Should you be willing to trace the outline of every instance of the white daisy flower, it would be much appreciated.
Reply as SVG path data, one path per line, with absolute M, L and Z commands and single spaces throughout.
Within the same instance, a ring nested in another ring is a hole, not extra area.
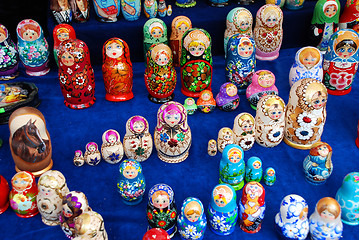
M 249 150 L 253 145 L 255 140 L 253 136 L 249 135 L 251 136 L 247 136 L 242 139 L 239 143 L 240 145 L 243 149 L 244 150 Z
M 223 225 L 220 227 L 220 231 L 225 232 L 231 231 L 230 230 L 232 226 L 230 225 Z
M 310 128 L 306 128 L 308 127 L 301 126 L 301 127 L 296 129 L 295 131 L 295 135 L 301 140 L 306 140 L 310 139 L 313 135 L 314 133 L 312 129 Z
M 202 236 L 203 235 L 199 232 L 197 232 L 193 234 L 191 239 L 200 239 Z
M 185 239 L 188 239 L 189 238 L 189 234 L 184 231 L 180 230 L 179 231 L 180 235 Z
M 74 72 L 69 68 L 68 67 L 67 72 L 68 74 L 72 74 Z
M 275 143 L 276 142 L 280 141 L 283 137 L 283 128 L 276 126 L 271 130 L 269 131 L 268 135 L 268 139 L 273 142 Z
M 213 221 L 215 224 L 219 225 L 223 225 L 223 224 L 225 220 L 223 216 L 222 217 L 218 216 L 214 216 Z
M 306 112 L 302 112 L 304 113 L 299 114 L 297 118 L 298 124 L 303 127 L 311 128 L 312 127 L 317 123 L 317 118 L 312 114 Z
M 187 230 L 185 230 L 187 234 L 194 234 L 192 233 L 196 232 L 196 228 L 192 225 L 188 225 L 185 229 Z

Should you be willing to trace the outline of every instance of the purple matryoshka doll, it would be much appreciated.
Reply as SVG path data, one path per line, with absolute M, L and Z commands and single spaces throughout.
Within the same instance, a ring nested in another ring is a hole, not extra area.
M 72 20 L 72 11 L 69 2 L 69 0 L 50 0 L 50 8 L 52 12 L 53 16 L 57 23 L 58 24 L 66 23 L 70 23 Z
M 232 83 L 224 83 L 220 88 L 220 92 L 217 94 L 216 99 L 216 103 L 220 110 L 227 111 L 232 111 L 238 108 L 240 101 L 240 99 L 237 93 L 237 87 Z
M 113 129 L 109 129 L 103 133 L 102 138 L 101 154 L 104 160 L 109 163 L 111 164 L 115 164 L 121 161 L 124 153 L 123 146 L 120 140 L 120 135 L 117 131 Z
M 249 113 L 243 112 L 245 113 L 238 114 L 234 120 L 233 131 L 233 132 L 235 136 L 235 142 L 245 151 L 250 150 L 254 144 L 255 140 L 255 120 L 253 116 Z
M 344 10 L 341 15 L 339 21 L 339 28 L 342 29 L 352 29 L 357 32 L 359 32 L 359 1 L 357 0 L 347 0 Z
M 77 22 L 81 23 L 85 22 L 89 19 L 90 11 L 90 7 L 89 0 L 69 0 L 71 8 L 73 15 L 73 19 Z
M 58 60 L 57 55 L 59 51 L 60 43 L 66 40 L 71 39 L 76 39 L 76 34 L 74 29 L 71 25 L 67 24 L 58 24 L 54 29 L 53 31 L 54 47 L 53 51 L 55 60 L 57 65 L 58 65 Z
M 118 20 L 117 18 L 120 12 L 121 2 L 118 0 L 108 0 L 104 1 L 100 0 L 93 0 L 93 4 L 95 11 L 97 15 L 97 19 L 101 22 L 115 22 Z
M 17 50 L 17 48 L 13 41 L 11 40 L 10 35 L 7 30 L 5 26 L 0 24 L 0 80 L 8 80 L 13 79 L 19 75 L 18 68 L 19 58 L 19 54 Z
M 172 29 L 170 38 L 169 42 L 173 55 L 173 63 L 175 67 L 179 67 L 180 65 L 181 54 L 182 48 L 181 42 L 183 34 L 187 31 L 187 30 L 192 28 L 192 24 L 190 19 L 188 17 L 184 16 L 178 16 L 173 19 L 171 26 L 171 30 Z

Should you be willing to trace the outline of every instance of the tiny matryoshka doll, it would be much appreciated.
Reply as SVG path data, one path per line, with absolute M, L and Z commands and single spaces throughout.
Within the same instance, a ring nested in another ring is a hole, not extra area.
M 285 124 L 284 141 L 289 145 L 295 148 L 302 149 L 310 149 L 313 144 L 318 141 L 321 137 L 326 119 L 326 103 L 328 95 L 325 86 L 320 82 L 314 79 L 308 78 L 295 83 L 291 88 L 287 107 L 285 113 Z
M 157 184 L 152 187 L 149 191 L 148 196 L 149 200 L 147 206 L 147 218 L 150 228 L 161 228 L 167 231 L 171 238 L 177 231 L 176 225 L 177 219 L 177 211 L 174 196 L 174 192 L 171 187 L 165 184 L 161 183 L 162 184 Z
M 249 113 L 243 112 L 245 113 L 238 114 L 234 120 L 233 131 L 233 132 L 235 136 L 235 142 L 245 151 L 250 150 L 254 144 L 255 140 L 255 120 L 253 116 Z
M 29 172 L 25 171 L 20 171 L 14 175 L 11 181 L 12 189 L 9 196 L 10 204 L 11 208 L 15 211 L 16 215 L 22 218 L 27 218 L 32 217 L 39 213 L 36 202 L 36 200 L 38 193 L 38 188 L 36 184 L 35 178 L 33 174 Z
M 143 39 L 144 53 L 145 58 L 146 60 L 146 55 L 150 47 L 154 44 L 163 43 L 167 45 L 168 44 L 167 33 L 167 27 L 165 23 L 160 19 L 156 18 L 152 18 L 154 19 L 150 19 L 144 24 L 143 29 L 144 41 Z
M 184 103 L 184 107 L 187 111 L 188 116 L 189 115 L 193 115 L 197 109 L 197 106 L 194 99 L 192 98 L 186 98 Z
M 5 26 L 0 24 L 0 52 L 2 53 L 0 56 L 0 80 L 8 80 L 13 79 L 19 75 L 18 68 L 19 58 L 19 54 L 16 46 L 10 37 L 10 35 L 8 31 Z
M 117 182 L 117 190 L 122 198 L 123 202 L 128 205 L 135 205 L 140 203 L 145 192 L 146 185 L 144 176 L 142 170 L 141 164 L 133 159 L 129 159 L 124 161 L 120 164 L 119 171 L 120 173 Z
M 184 200 L 179 217 L 177 222 L 178 230 L 182 240 L 191 240 L 196 239 L 201 240 L 204 238 L 204 234 L 206 229 L 207 222 L 206 220 L 206 216 L 202 202 L 197 198 L 189 197 Z
M 273 186 L 276 180 L 276 174 L 274 168 L 270 167 L 265 170 L 265 176 L 264 174 L 263 178 L 265 185 L 269 186 Z
M 50 3 L 50 8 L 52 12 L 54 18 L 58 25 L 59 24 L 66 23 L 70 23 L 72 20 L 72 11 L 68 0 L 51 0 Z
M 258 104 L 255 120 L 255 136 L 256 142 L 260 145 L 264 147 L 274 147 L 278 145 L 282 141 L 284 136 L 285 120 L 285 113 L 286 107 L 284 102 L 279 96 L 273 95 L 269 95 L 262 97 Z
M 98 145 L 94 142 L 90 142 L 86 144 L 86 150 L 84 156 L 85 162 L 90 165 L 93 166 L 98 165 L 101 160 L 101 155 L 98 149 Z
M 120 12 L 121 2 L 118 0 L 108 0 L 104 1 L 100 0 L 93 0 L 93 4 L 95 11 L 97 15 L 97 19 L 101 22 L 115 22 L 118 20 L 117 18 Z
M 187 31 L 187 30 L 192 28 L 192 24 L 190 19 L 188 17 L 184 16 L 178 16 L 173 19 L 171 26 L 171 30 L 172 29 L 169 42 L 171 49 L 173 53 L 173 63 L 175 67 L 179 67 L 180 63 L 182 48 L 181 42 L 183 34 Z
M 239 203 L 239 214 L 240 222 L 239 224 L 241 229 L 245 232 L 250 233 L 254 233 L 258 232 L 261 228 L 262 221 L 264 217 L 266 205 L 265 202 L 265 190 L 263 186 L 259 182 L 255 182 L 251 181 L 244 186 L 242 195 L 241 200 Z
M 216 103 L 220 110 L 227 111 L 232 111 L 238 108 L 240 101 L 240 99 L 237 93 L 238 93 L 237 87 L 232 83 L 225 83 L 220 86 L 220 91 L 216 96 Z
M 282 43 L 283 35 L 283 30 L 282 25 L 283 19 L 283 15 L 282 11 L 279 6 L 271 4 L 266 4 L 259 9 L 256 16 L 256 24 L 254 29 L 254 33 L 253 37 L 255 41 L 256 47 L 256 58 L 260 60 L 275 60 L 279 55 L 279 51 Z
M 246 182 L 257 181 L 255 182 L 260 182 L 260 181 L 262 178 L 263 171 L 262 168 L 262 162 L 260 158 L 253 156 L 249 158 L 246 165 L 245 174 L 245 178 Z
M 229 144 L 224 148 L 220 162 L 219 173 L 219 183 L 226 183 L 232 186 L 236 191 L 241 189 L 244 184 L 245 165 L 244 158 L 244 153 L 241 147 L 235 144 Z
M 142 239 L 143 240 L 170 240 L 170 238 L 167 232 L 164 230 L 160 228 L 151 228 L 153 229 L 149 229 L 144 235 Z
M 326 87 L 329 94 L 336 95 L 343 95 L 348 94 L 351 90 L 351 86 L 358 68 L 359 58 L 359 53 L 358 49 L 359 45 L 359 37 L 358 33 L 353 30 L 349 29 L 343 29 L 334 33 L 330 39 L 328 49 L 324 56 L 323 70 L 324 70 L 323 82 Z
M 211 199 L 208 210 L 208 217 L 210 225 L 210 229 L 217 235 L 227 235 L 231 234 L 235 230 L 235 226 L 237 222 L 238 216 L 238 207 L 236 201 L 237 197 L 236 196 L 236 192 L 233 187 L 227 184 L 218 184 L 212 191 Z
M 33 76 L 41 76 L 47 74 L 50 70 L 48 65 L 49 59 L 48 60 L 49 55 L 48 44 L 44 36 L 41 26 L 35 21 L 31 19 L 25 19 L 20 22 L 17 26 L 18 43 L 17 43 L 20 59 L 24 66 L 28 75 Z
M 186 8 L 193 7 L 196 5 L 196 0 L 176 0 L 175 4 L 177 4 L 175 5 L 182 8 Z
M 74 223 L 75 224 L 74 228 L 75 236 L 74 240 L 92 240 L 90 239 L 99 240 L 108 240 L 108 236 L 104 226 L 104 221 L 101 215 L 98 213 L 94 211 L 87 211 L 75 218 Z
M 73 15 L 74 22 L 75 21 L 81 23 L 86 22 L 89 18 L 90 13 L 90 9 L 89 0 L 69 0 L 69 1 Z
M 345 7 L 339 19 L 339 28 L 342 29 L 352 29 L 357 32 L 359 32 L 359 1 L 357 0 L 347 0 Z
M 159 0 L 158 5 L 158 15 L 161 17 L 165 17 L 167 14 L 167 8 L 165 0 Z
M 10 190 L 9 185 L 6 179 L 1 175 L 0 176 L 0 214 L 1 214 L 6 211 L 9 205 L 9 196 Z
M 60 224 L 59 217 L 62 210 L 62 205 L 63 197 L 67 195 L 69 192 L 64 175 L 60 172 L 55 170 L 49 170 L 41 175 L 38 181 L 38 190 L 39 192 L 37 196 L 37 203 L 38 209 L 41 215 L 43 223 L 50 226 L 55 226 Z
M 110 129 L 103 133 L 102 138 L 101 154 L 103 159 L 107 162 L 113 164 L 115 164 L 121 161 L 123 156 L 124 152 L 123 146 L 120 140 L 120 135 L 116 130 Z
M 213 111 L 214 110 L 216 106 L 216 102 L 214 98 L 213 97 L 213 93 L 209 90 L 203 90 L 202 92 L 201 90 L 199 97 L 197 101 L 197 106 L 201 111 L 205 113 L 209 113 Z
M 330 197 L 324 197 L 317 202 L 314 213 L 310 216 L 309 221 L 309 228 L 311 239 L 316 240 L 336 240 L 341 239 L 343 230 L 343 224 L 341 220 L 341 210 L 340 206 L 336 200 Z
M 74 165 L 78 167 L 82 166 L 84 163 L 85 162 L 82 151 L 80 150 L 76 150 L 75 153 L 73 160 Z
M 80 109 L 87 108 L 93 105 L 96 100 L 94 96 L 95 90 L 95 82 L 93 69 L 90 60 L 89 50 L 86 44 L 82 41 L 78 39 L 71 39 L 63 41 L 60 45 L 58 54 L 59 68 L 59 78 L 61 90 L 64 97 L 65 98 L 64 103 L 67 107 L 74 109 Z
M 182 85 L 181 92 L 185 95 L 189 97 L 198 97 L 200 92 L 206 89 L 211 91 L 212 73 L 212 63 L 211 42 L 211 38 L 208 32 L 203 29 L 193 28 L 184 33 L 181 43 L 182 47 L 181 58 L 180 62 L 181 70 L 181 79 Z
M 55 60 L 57 65 L 58 65 L 58 60 L 57 55 L 59 51 L 59 49 L 60 43 L 66 40 L 71 39 L 76 39 L 76 34 L 74 29 L 71 25 L 67 24 L 58 24 L 54 29 L 53 31 L 54 47 L 53 51 Z
M 218 151 L 222 153 L 226 145 L 233 144 L 235 143 L 235 137 L 233 132 L 230 128 L 226 127 L 224 127 L 219 130 L 218 135 L 217 141 Z
M 216 140 L 212 139 L 210 141 L 209 139 L 207 151 L 210 156 L 215 156 L 217 153 L 217 144 Z
M 155 129 L 154 136 L 154 143 L 158 153 L 158 157 L 163 161 L 170 163 L 178 163 L 184 161 L 188 156 L 192 140 L 191 130 L 187 122 L 187 113 L 183 106 L 177 102 L 172 101 L 164 104 L 159 108 L 157 115 L 157 125 Z
M 285 7 L 290 10 L 297 10 L 303 8 L 304 0 L 286 0 L 285 3 Z
M 157 0 L 145 0 L 143 8 L 144 8 L 144 13 L 147 18 L 155 18 L 157 14 L 158 9 L 158 5 Z
M 141 0 L 121 0 L 121 10 L 122 14 L 127 21 L 134 21 L 139 19 L 140 18 L 141 10 Z

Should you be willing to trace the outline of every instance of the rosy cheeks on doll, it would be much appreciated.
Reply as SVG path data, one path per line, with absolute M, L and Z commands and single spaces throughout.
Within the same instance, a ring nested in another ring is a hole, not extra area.
M 329 17 L 330 18 L 334 16 L 336 14 L 337 10 L 336 6 L 334 5 L 330 5 L 326 7 L 324 11 L 325 16 Z
M 274 80 L 275 81 L 273 76 L 269 74 L 265 74 L 267 75 L 264 75 L 260 77 L 259 77 L 258 81 L 260 85 L 261 86 L 266 88 L 272 86 L 274 84 Z
M 253 52 L 253 46 L 247 45 L 243 45 L 245 46 L 240 46 L 238 49 L 238 54 L 243 57 L 247 57 L 251 56 L 251 55 Z
M 159 29 L 156 29 L 152 31 L 151 34 L 154 38 L 159 38 L 163 35 L 163 31 Z
M 256 184 L 252 184 L 248 186 L 247 191 L 248 196 L 252 199 L 254 199 L 261 194 L 261 190 Z
M 237 87 L 234 85 L 232 86 L 227 87 L 226 92 L 228 96 L 232 96 L 231 97 L 236 95 L 237 93 Z
M 259 161 L 255 161 L 257 162 L 254 162 L 253 167 L 254 169 L 258 169 L 262 166 L 261 165 Z
M 116 58 L 120 57 L 123 53 L 123 50 L 120 44 L 114 42 L 110 44 L 106 47 L 106 55 L 111 58 Z
M 197 57 L 202 55 L 204 53 L 205 49 L 202 45 L 198 45 L 197 47 L 195 46 L 193 46 L 189 48 L 189 52 L 194 56 L 198 56 Z
M 67 205 L 63 205 L 63 209 L 62 212 L 64 216 L 68 218 L 72 216 L 73 214 L 71 210 Z
M 59 33 L 61 34 L 57 35 L 58 40 L 61 41 L 61 42 L 66 40 L 69 39 L 69 34 L 67 33 Z
M 244 31 L 248 29 L 249 27 L 249 22 L 248 21 L 244 21 L 242 22 L 241 22 L 239 26 L 240 30 Z
M 157 208 L 161 209 L 165 208 L 169 206 L 169 201 L 168 197 L 164 195 L 159 195 L 161 196 L 156 197 L 153 202 L 153 205 Z
M 223 136 L 224 140 L 228 140 L 227 141 L 231 140 L 232 136 L 231 138 L 231 135 L 228 134 Z
M 92 146 L 89 147 L 89 151 L 91 152 L 95 152 L 96 148 L 96 147 L 92 145 Z
M 234 163 L 238 163 L 241 159 L 241 155 L 240 154 L 236 152 L 237 153 L 233 153 L 230 158 L 229 157 L 230 162 Z
M 335 219 L 335 216 L 327 210 L 325 210 L 319 215 L 323 218 L 326 219 L 330 219 L 331 220 Z
M 328 146 L 322 145 L 318 148 L 318 154 L 319 152 L 320 156 L 325 157 L 328 155 L 329 151 L 330 150 L 326 147 Z
M 6 36 L 2 33 L 0 33 L 0 43 L 4 41 L 6 38 Z
M 156 60 L 156 63 L 161 66 L 162 66 L 166 65 L 169 61 L 169 58 L 165 55 L 167 54 L 160 54 Z
M 309 56 L 303 59 L 303 65 L 308 69 L 310 69 L 316 64 L 317 60 L 316 58 Z
M 184 34 L 185 32 L 186 30 L 187 32 L 188 28 L 185 24 L 181 24 L 178 28 L 178 30 L 180 34 Z
M 344 46 L 338 49 L 336 49 L 336 53 L 342 58 L 346 59 L 354 55 L 355 51 L 355 48 L 354 48 L 350 46 Z
M 216 199 L 215 202 L 215 203 L 218 207 L 222 207 L 226 206 L 226 202 L 225 204 L 224 200 L 220 199 Z
M 268 114 L 271 119 L 275 120 L 279 119 L 282 115 L 283 113 L 283 109 L 278 107 L 279 108 L 274 108 L 276 107 L 272 108 L 272 106 L 269 110 Z
M 253 125 L 248 123 L 246 123 L 242 125 L 242 129 L 244 132 L 248 132 L 252 130 L 253 129 Z
M 210 99 L 210 95 L 208 93 L 204 93 L 202 96 L 202 99 L 206 101 L 208 101 Z
M 311 103 L 312 103 L 312 105 L 315 109 L 319 109 L 325 106 L 327 98 L 325 94 L 319 91 L 317 92 L 313 95 Z
M 14 188 L 19 191 L 23 191 L 28 186 L 28 182 L 22 178 L 17 178 L 19 179 L 14 180 L 12 185 L 13 185 Z
M 51 189 L 44 187 L 39 187 L 39 191 L 41 191 L 43 195 L 47 196 L 51 196 L 53 192 L 52 191 Z
M 144 124 L 142 122 L 138 121 L 134 123 L 133 128 L 135 132 L 139 133 L 143 132 L 143 131 L 145 128 Z
M 265 25 L 267 25 L 267 26 L 272 28 L 273 27 L 278 23 L 278 21 L 276 17 L 274 16 L 269 16 L 265 21 Z
M 198 221 L 200 215 L 195 213 L 194 213 L 190 215 L 185 215 L 187 219 L 191 222 L 195 222 Z
M 180 120 L 180 115 L 178 114 L 166 114 L 165 118 L 165 122 L 170 126 L 172 127 L 178 124 Z
M 73 65 L 75 61 L 74 62 L 74 58 L 70 53 L 66 52 L 61 56 L 61 61 L 64 65 L 68 66 L 72 66 Z
M 126 177 L 128 179 L 132 179 L 136 177 L 137 177 L 138 173 L 138 171 L 134 169 L 129 169 L 131 170 L 125 170 L 123 173 L 124 177 Z
M 23 34 L 23 39 L 27 41 L 36 41 L 34 40 L 38 39 L 39 35 L 37 34 L 38 33 L 32 30 L 26 30 Z

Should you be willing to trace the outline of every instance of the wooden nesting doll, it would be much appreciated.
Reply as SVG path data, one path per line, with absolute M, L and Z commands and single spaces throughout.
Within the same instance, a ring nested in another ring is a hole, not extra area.
M 11 208 L 15 211 L 16 215 L 22 218 L 29 218 L 34 216 L 39 213 L 37 206 L 36 199 L 38 194 L 38 190 L 35 179 L 34 175 L 32 173 L 25 171 L 20 171 L 14 175 L 11 181 L 12 186 L 12 190 L 10 192 L 9 199 Z
M 101 215 L 98 213 L 94 211 L 87 211 L 75 218 L 74 223 L 74 228 L 75 236 L 74 240 L 92 240 L 90 239 L 99 240 L 108 240 L 108 236 L 104 226 L 104 221 Z
M 8 183 L 6 179 L 1 175 L 0 176 L 0 214 L 1 214 L 6 211 L 9 206 L 9 198 L 10 188 Z
M 94 142 L 90 142 L 86 144 L 86 150 L 84 156 L 85 162 L 90 165 L 93 166 L 98 165 L 101 160 L 101 155 L 98 149 L 98 145 Z
M 108 0 L 104 1 L 100 0 L 93 0 L 93 4 L 95 11 L 97 15 L 97 19 L 101 22 L 116 22 L 119 14 L 121 5 L 119 4 L 122 3 L 118 0 Z
M 124 18 L 128 21 L 134 21 L 139 19 L 140 18 L 141 10 L 141 0 L 121 0 L 121 11 Z
M 210 141 L 209 139 L 207 151 L 210 156 L 215 156 L 217 153 L 217 144 L 216 140 L 212 139 Z
M 174 98 L 174 92 L 177 79 L 176 71 L 174 67 L 173 68 L 172 54 L 171 50 L 168 45 L 161 43 L 155 44 L 150 47 L 146 55 L 147 62 L 147 66 L 144 75 L 145 84 L 149 94 L 148 96 L 149 100 L 155 103 L 164 103 L 170 101 Z
M 246 182 L 249 182 L 254 181 L 259 182 L 261 181 L 263 172 L 262 167 L 262 162 L 260 158 L 258 157 L 253 156 L 248 159 L 245 170 L 245 178 Z
M 74 165 L 78 167 L 82 166 L 84 163 L 85 162 L 82 151 L 80 150 L 76 150 L 75 153 L 73 160 Z
M 236 143 L 235 142 L 235 137 L 233 132 L 230 128 L 226 127 L 224 127 L 220 129 L 218 133 L 217 143 L 218 149 L 218 150 L 221 154 L 226 146 L 227 145 Z
M 133 97 L 132 89 L 133 85 L 133 76 L 132 63 L 130 59 L 130 53 L 129 48 L 126 42 L 119 38 L 111 38 L 104 43 L 103 48 L 103 61 L 102 70 L 106 93 L 105 99 L 111 101 L 124 101 L 132 99 Z
M 197 106 L 194 99 L 192 98 L 186 98 L 184 103 L 184 107 L 187 111 L 188 116 L 189 115 L 193 115 L 196 111 L 197 110 Z
M 323 82 L 326 87 L 329 94 L 336 95 L 343 95 L 348 94 L 351 90 L 351 86 L 358 68 L 359 58 L 359 53 L 358 49 L 359 45 L 359 37 L 358 33 L 353 30 L 349 29 L 343 29 L 334 33 L 330 39 L 328 49 L 324 56 L 324 60 L 323 67 L 324 73 Z
M 321 82 L 323 79 L 323 69 L 322 65 L 323 65 L 322 55 L 318 48 L 309 46 L 308 47 L 304 47 L 298 50 L 295 56 L 295 61 L 292 66 L 289 73 L 289 85 L 292 86 L 296 82 L 302 79 L 307 78 L 313 78 Z
M 143 28 L 144 40 L 143 39 L 144 53 L 145 58 L 146 60 L 147 53 L 150 47 L 154 44 L 163 43 L 167 45 L 168 44 L 167 33 L 167 27 L 165 23 L 160 19 L 156 18 L 152 18 L 154 19 L 150 19 L 144 24 Z
M 154 132 L 154 143 L 157 150 L 158 156 L 161 160 L 170 163 L 178 163 L 184 161 L 188 156 L 192 140 L 191 130 L 187 122 L 187 113 L 183 106 L 177 102 L 171 101 L 162 105 L 159 109 L 157 115 L 157 125 Z
M 239 212 L 240 224 L 239 222 L 240 227 L 244 232 L 251 233 L 257 233 L 261 229 L 261 225 L 264 217 L 266 205 L 265 202 L 265 190 L 263 186 L 258 182 L 252 182 L 247 183 L 244 187 L 241 199 L 239 203 Z
M 145 0 L 143 8 L 144 8 L 144 13 L 147 18 L 155 18 L 157 14 L 158 9 L 158 5 L 157 0 Z
M 19 75 L 18 69 L 19 59 L 19 54 L 16 46 L 10 37 L 10 33 L 9 35 L 7 28 L 4 25 L 0 24 L 0 52 L 2 53 L 0 56 L 0 80 L 8 80 L 13 79 Z
M 285 3 L 285 7 L 290 10 L 298 10 L 302 8 L 303 8 L 304 0 L 286 0 Z
M 181 43 L 182 37 L 187 30 L 192 28 L 192 24 L 190 19 L 188 17 L 184 16 L 178 16 L 173 19 L 171 26 L 171 30 L 172 29 L 169 42 L 173 55 L 173 63 L 175 67 L 179 67 L 180 65 L 180 61 L 181 57 L 182 47 Z
M 238 108 L 240 101 L 240 99 L 237 93 L 238 93 L 237 86 L 232 83 L 225 83 L 221 85 L 220 90 L 216 97 L 216 104 L 219 108 L 220 110 L 227 111 L 233 111 Z
M 265 0 L 266 4 L 273 4 L 277 5 L 281 8 L 283 8 L 284 5 L 286 0 L 266 0 L 266 2 Z
M 66 40 L 71 39 L 76 39 L 76 34 L 74 29 L 71 25 L 67 24 L 59 24 L 54 28 L 53 32 L 54 46 L 53 52 L 54 56 L 57 66 L 59 66 L 58 61 L 57 55 L 59 51 L 60 43 Z
M 56 170 L 49 170 L 41 175 L 38 181 L 38 190 L 39 192 L 37 196 L 37 203 L 38 209 L 41 215 L 43 223 L 50 226 L 55 226 L 60 224 L 59 217 L 62 210 L 62 203 L 63 197 L 67 195 L 69 192 L 64 175 L 60 172 Z
M 10 133 L 9 142 L 11 153 L 15 163 L 15 169 L 17 172 L 22 171 L 27 171 L 32 172 L 35 176 L 39 176 L 43 173 L 52 168 L 53 163 L 51 158 L 52 154 L 52 148 L 50 136 L 47 130 L 45 119 L 41 112 L 35 108 L 29 107 L 23 107 L 14 111 L 9 118 L 9 125 Z
M 153 229 L 149 229 L 144 235 L 142 239 L 143 240 L 154 240 L 152 239 L 161 240 L 170 240 L 170 237 L 166 231 L 160 228 L 151 228 Z
M 73 18 L 75 22 L 77 22 L 81 23 L 85 22 L 89 19 L 90 11 L 90 7 L 89 0 L 69 0 L 69 1 L 73 15 Z
M 110 129 L 103 133 L 102 138 L 101 154 L 103 159 L 107 162 L 113 164 L 115 164 L 121 161 L 123 157 L 124 153 L 123 145 L 122 144 L 120 140 L 120 135 L 116 130 Z
M 295 148 L 302 149 L 310 149 L 313 144 L 320 140 L 323 130 L 326 118 L 326 103 L 328 95 L 325 86 L 320 82 L 314 79 L 306 78 L 296 83 L 291 87 L 288 103 L 285 114 L 285 124 L 284 141 L 289 145 Z
M 20 59 L 24 66 L 28 75 L 33 76 L 41 76 L 47 74 L 50 70 L 48 65 L 49 59 L 48 60 L 49 55 L 48 44 L 43 34 L 41 26 L 35 21 L 31 19 L 25 19 L 20 22 L 17 26 L 18 43 L 17 43 Z
M 176 0 L 175 4 L 177 4 L 175 5 L 182 8 L 186 8 L 193 7 L 196 5 L 196 0 Z
M 68 0 L 51 0 L 50 3 L 50 8 L 54 18 L 58 25 L 59 24 L 66 23 L 70 23 L 72 20 L 72 11 Z
M 246 35 L 235 34 L 229 38 L 227 47 L 228 47 L 226 58 L 226 65 L 225 69 L 226 73 L 226 81 L 231 82 L 237 86 L 239 94 L 244 94 L 247 88 L 252 81 L 252 77 L 255 71 L 256 64 L 255 53 L 255 44 L 254 40 L 250 37 Z
M 165 17 L 167 14 L 167 6 L 165 0 L 159 0 L 158 5 L 158 13 L 159 17 Z
M 153 142 L 151 134 L 149 132 L 149 126 L 148 122 L 144 117 L 136 115 L 127 120 L 126 125 L 126 133 L 123 140 L 124 148 L 127 158 L 134 159 L 140 162 L 147 160 L 150 156 L 152 152 L 153 146 Z
M 199 97 L 199 93 L 204 90 L 211 90 L 212 74 L 212 63 L 211 42 L 211 38 L 208 32 L 202 29 L 192 28 L 184 33 L 181 43 L 182 47 L 181 58 L 180 66 L 182 87 L 181 88 L 181 92 L 185 95 L 189 97 Z
M 208 0 L 209 5 L 211 5 L 213 7 L 224 7 L 228 5 L 228 1 L 230 0 Z
M 203 90 L 202 92 L 201 90 L 199 97 L 197 101 L 197 106 L 201 111 L 205 113 L 209 113 L 213 111 L 214 110 L 216 106 L 216 102 L 214 98 L 213 97 L 213 93 L 209 90 Z
M 274 185 L 274 184 L 276 180 L 276 174 L 274 168 L 270 167 L 266 169 L 263 178 L 265 185 L 270 186 Z
M 64 103 L 67 107 L 74 109 L 81 109 L 91 107 L 95 102 L 96 98 L 94 97 L 95 89 L 95 83 L 94 74 L 90 60 L 89 50 L 86 44 L 82 41 L 78 39 L 71 39 L 63 41 L 60 45 L 58 54 L 59 64 L 59 78 L 61 90 L 64 97 L 65 98 Z
M 359 32 L 359 1 L 357 0 L 347 0 L 345 7 L 339 19 L 339 28 L 342 29 L 352 29 L 357 32 Z
M 260 145 L 264 147 L 274 147 L 278 145 L 282 141 L 284 136 L 285 120 L 285 113 L 286 107 L 284 102 L 279 96 L 273 95 L 269 95 L 262 97 L 258 104 L 255 120 L 255 136 L 256 142 Z
M 279 51 L 282 43 L 283 35 L 283 30 L 282 25 L 283 19 L 283 15 L 282 11 L 279 6 L 271 4 L 266 4 L 259 9 L 256 16 L 256 24 L 254 29 L 254 33 L 253 37 L 255 41 L 256 47 L 256 58 L 260 60 L 275 60 L 279 55 Z
M 234 120 L 233 131 L 235 138 L 235 143 L 239 145 L 244 151 L 250 150 L 254 144 L 255 140 L 255 120 L 253 116 L 249 113 L 243 112 L 245 113 L 238 114 L 235 118 Z

